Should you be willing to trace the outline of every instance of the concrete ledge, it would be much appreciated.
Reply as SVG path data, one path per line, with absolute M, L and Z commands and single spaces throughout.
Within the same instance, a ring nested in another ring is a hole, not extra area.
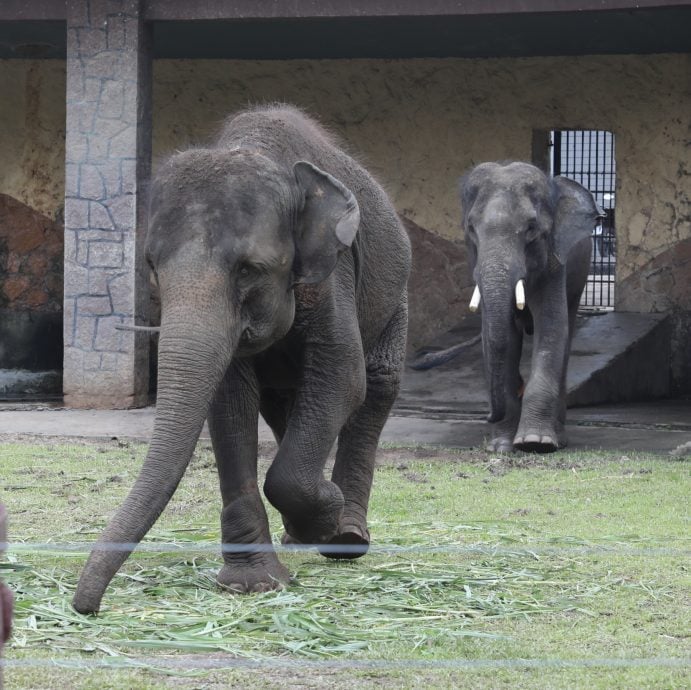
M 578 406 L 618 402 L 626 402 L 668 397 L 670 389 L 671 326 L 667 314 L 642 314 L 611 312 L 603 315 L 580 319 L 572 344 L 568 375 L 568 406 Z
M 0 369 L 0 397 L 11 398 L 33 396 L 57 396 L 62 394 L 62 370 L 32 371 L 21 369 Z

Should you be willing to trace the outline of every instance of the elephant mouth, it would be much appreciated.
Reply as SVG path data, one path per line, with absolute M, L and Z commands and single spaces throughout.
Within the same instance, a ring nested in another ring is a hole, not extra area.
M 235 352 L 235 356 L 241 358 L 249 357 L 257 354 L 264 350 L 269 346 L 270 342 L 266 339 L 259 337 L 256 332 L 252 328 L 248 327 L 243 331 Z
M 246 327 L 243 331 L 236 349 L 233 355 L 238 358 L 247 358 L 258 354 L 266 350 L 274 344 L 277 339 L 274 333 L 261 333 L 251 327 Z

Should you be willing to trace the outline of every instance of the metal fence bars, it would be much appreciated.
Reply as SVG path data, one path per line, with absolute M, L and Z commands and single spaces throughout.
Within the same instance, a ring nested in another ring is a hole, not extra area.
M 562 175 L 578 182 L 588 189 L 607 215 L 593 231 L 591 265 L 587 282 L 581 301 L 581 306 L 590 309 L 612 309 L 614 305 L 614 277 L 616 261 L 615 206 L 616 167 L 615 162 L 614 135 L 610 132 L 599 130 L 560 130 L 551 132 L 551 166 L 553 175 Z

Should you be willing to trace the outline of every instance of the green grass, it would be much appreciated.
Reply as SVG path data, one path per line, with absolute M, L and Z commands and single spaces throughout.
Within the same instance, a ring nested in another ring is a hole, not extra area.
M 371 503 L 372 554 L 355 562 L 329 561 L 312 552 L 280 554 L 296 579 L 285 591 L 236 597 L 216 589 L 220 500 L 210 448 L 201 444 L 175 497 L 147 539 L 147 544 L 169 545 L 166 552 L 136 552 L 107 589 L 99 617 L 79 617 L 69 605 L 86 553 L 60 551 L 64 543 L 78 547 L 95 538 L 136 477 L 146 446 L 115 442 L 61 446 L 10 442 L 0 446 L 1 498 L 9 510 L 11 547 L 0 570 L 17 595 L 15 633 L 6 655 L 7 688 L 220 688 L 232 686 L 255 688 L 590 687 L 594 688 L 687 687 L 690 655 L 688 499 L 689 462 L 642 455 L 558 453 L 547 457 L 520 455 L 503 460 L 484 453 L 389 447 L 381 450 Z M 275 541 L 281 537 L 280 517 L 270 512 Z M 56 544 L 37 551 L 34 544 Z

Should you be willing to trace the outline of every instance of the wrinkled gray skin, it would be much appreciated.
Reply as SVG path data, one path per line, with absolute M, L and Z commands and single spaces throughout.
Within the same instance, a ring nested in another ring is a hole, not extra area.
M 491 433 L 488 451 L 510 452 L 515 448 L 528 451 L 551 452 L 567 444 L 564 432 L 567 364 L 578 305 L 588 274 L 591 250 L 591 233 L 602 211 L 597 207 L 590 192 L 574 181 L 561 177 L 549 178 L 537 168 L 527 163 L 484 163 L 471 170 L 461 181 L 463 224 L 474 279 L 481 291 L 482 339 L 485 371 L 489 389 Z M 535 333 L 530 375 L 525 386 L 519 371 L 524 332 Z M 516 306 L 515 287 L 519 279 L 525 280 L 526 306 L 521 312 Z M 443 361 L 445 352 L 429 355 Z
M 361 545 L 358 553 L 331 553 L 345 557 L 364 554 L 368 546 L 367 511 L 378 438 L 398 390 L 407 330 L 406 286 L 410 265 L 410 242 L 382 188 L 313 121 L 292 107 L 277 106 L 241 112 L 227 122 L 215 146 L 178 153 L 163 166 L 152 187 L 147 256 L 159 282 L 162 307 L 156 423 L 146 459 L 133 488 L 100 537 L 103 544 L 140 542 L 171 498 L 189 462 L 203 424 L 208 417 L 222 495 L 221 527 L 223 544 L 265 545 L 245 553 L 224 553 L 224 564 L 217 577 L 218 585 L 235 592 L 263 591 L 280 587 L 290 576 L 272 549 L 267 517 L 257 484 L 258 415 L 265 417 L 280 445 L 263 485 L 264 494 L 283 516 L 287 541 L 336 545 Z M 79 612 L 97 612 L 106 587 L 130 553 L 95 546 L 83 571 L 72 603 Z M 339 440 L 331 482 L 322 473 L 329 450 Z

